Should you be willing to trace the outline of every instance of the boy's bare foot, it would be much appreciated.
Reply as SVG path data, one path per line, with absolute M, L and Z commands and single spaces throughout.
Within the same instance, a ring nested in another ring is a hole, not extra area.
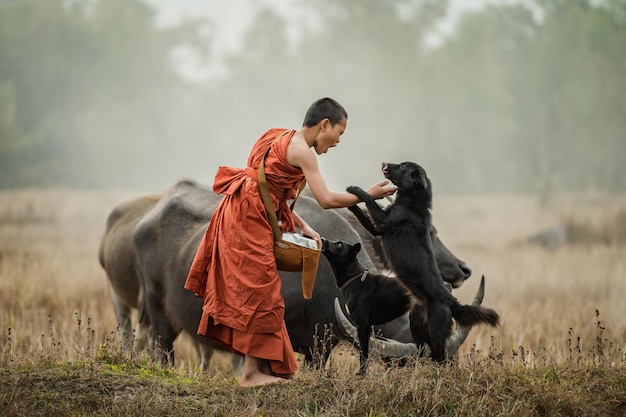
M 288 379 L 263 373 L 262 372 L 258 372 L 253 374 L 247 375 L 242 375 L 242 376 L 238 384 L 242 387 L 253 387 L 275 384 L 287 383 L 291 381 Z
M 277 376 L 272 373 L 269 360 L 265 359 L 260 359 L 246 354 L 244 361 L 243 367 L 239 384 L 242 387 L 252 387 L 289 382 L 291 380 Z

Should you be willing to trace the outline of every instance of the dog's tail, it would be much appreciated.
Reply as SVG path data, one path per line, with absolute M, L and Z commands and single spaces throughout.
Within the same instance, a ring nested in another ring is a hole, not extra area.
M 471 327 L 478 324 L 487 324 L 496 327 L 499 323 L 499 315 L 495 310 L 486 307 L 473 305 L 465 305 L 461 304 L 455 299 L 450 306 L 452 316 L 460 326 L 467 327 Z

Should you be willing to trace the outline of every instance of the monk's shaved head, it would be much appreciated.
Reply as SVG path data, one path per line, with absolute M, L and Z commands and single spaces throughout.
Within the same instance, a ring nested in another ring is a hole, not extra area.
M 312 127 L 316 125 L 325 118 L 328 118 L 332 126 L 338 123 L 340 123 L 343 119 L 348 117 L 347 113 L 343 106 L 333 99 L 327 97 L 315 101 L 308 109 L 302 126 L 308 127 Z

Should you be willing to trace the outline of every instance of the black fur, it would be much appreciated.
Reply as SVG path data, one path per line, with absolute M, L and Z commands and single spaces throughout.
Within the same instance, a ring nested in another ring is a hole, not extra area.
M 334 273 L 336 281 L 342 292 L 352 318 L 356 324 L 360 349 L 360 366 L 358 374 L 365 374 L 367 370 L 367 362 L 369 355 L 369 342 L 372 326 L 384 324 L 401 316 L 409 310 L 412 300 L 407 290 L 399 281 L 366 269 L 357 259 L 357 255 L 361 249 L 361 243 L 350 244 L 339 240 L 333 242 L 323 238 L 322 253 L 328 261 Z
M 434 257 L 429 231 L 431 222 L 432 190 L 431 183 L 424 169 L 418 164 L 411 162 L 404 162 L 399 164 L 383 163 L 382 169 L 385 177 L 399 187 L 394 202 L 383 210 L 363 189 L 354 186 L 348 187 L 347 191 L 359 197 L 366 205 L 370 216 L 357 217 L 370 232 L 381 236 L 385 253 L 396 275 L 415 297 L 426 306 L 429 338 L 433 359 L 438 362 L 445 361 L 445 341 L 451 330 L 453 317 L 461 326 L 469 327 L 481 323 L 497 326 L 500 317 L 493 309 L 477 306 L 461 305 L 455 297 L 446 290 Z

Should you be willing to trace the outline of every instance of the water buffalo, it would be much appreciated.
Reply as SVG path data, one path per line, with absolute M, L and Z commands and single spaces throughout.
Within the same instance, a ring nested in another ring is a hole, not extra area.
M 208 339 L 196 335 L 203 301 L 182 287 L 197 247 L 214 209 L 221 198 L 208 188 L 191 181 L 180 181 L 162 195 L 160 199 L 144 197 L 125 203 L 115 208 L 109 217 L 100 252 L 101 261 L 111 285 L 114 299 L 128 299 L 125 306 L 140 306 L 142 293 L 146 314 L 142 314 L 143 319 L 152 321 L 152 337 L 166 357 L 173 361 L 173 341 L 181 331 L 186 331 L 193 338 L 200 350 L 201 358 L 206 367 L 213 348 L 217 347 Z M 283 283 L 282 292 L 286 304 L 285 321 L 294 350 L 304 354 L 306 363 L 325 364 L 332 348 L 342 339 L 352 340 L 338 325 L 334 307 L 335 298 L 343 299 L 327 262 L 321 258 L 312 300 L 302 298 L 299 273 L 279 272 Z M 325 237 L 355 243 L 362 239 L 340 211 L 321 209 L 313 199 L 301 195 L 295 210 Z M 407 316 L 380 328 L 379 332 L 391 338 L 398 338 L 412 343 Z M 365 251 L 359 260 L 368 267 L 377 268 Z M 449 275 L 451 281 L 459 281 L 459 276 Z M 459 260 L 452 256 L 453 262 L 458 268 Z M 126 335 L 132 333 L 125 328 Z
M 105 233 L 101 240 L 98 252 L 99 263 L 107 273 L 109 289 L 118 325 L 118 333 L 122 347 L 126 351 L 131 351 L 133 343 L 133 328 L 131 320 L 131 311 L 139 308 L 143 298 L 141 283 L 141 274 L 139 264 L 132 239 L 132 233 L 137 223 L 143 216 L 147 212 L 156 205 L 161 195 L 145 195 L 120 203 L 110 214 L 107 219 Z M 138 350 L 143 348 L 147 339 L 150 322 L 148 317 L 145 317 L 138 328 L 136 339 L 136 346 Z
M 163 196 L 162 194 L 152 194 L 139 196 L 122 202 L 113 209 L 107 219 L 105 231 L 99 245 L 98 255 L 99 261 L 106 273 L 111 297 L 118 325 L 117 329 L 122 349 L 127 352 L 133 351 L 138 352 L 145 348 L 149 338 L 151 322 L 148 314 L 143 306 L 143 291 L 142 278 L 137 251 L 132 237 L 135 228 L 140 219 L 156 205 Z M 203 369 L 207 369 L 214 348 L 222 348 L 210 342 L 200 344 L 196 338 L 193 342 L 199 365 Z M 134 331 L 131 317 L 134 310 L 139 312 L 136 335 Z M 233 357 L 233 365 L 236 369 L 242 365 L 238 357 Z M 206 190 L 207 196 L 216 196 L 212 191 Z
M 173 361 L 173 341 L 182 330 L 190 334 L 198 344 L 207 344 L 210 340 L 196 335 L 201 314 L 202 300 L 183 288 L 184 282 L 197 248 L 220 197 L 208 189 L 188 181 L 183 181 L 166 191 L 157 204 L 145 213 L 134 229 L 133 240 L 143 279 L 144 305 L 152 324 L 152 337 L 159 349 Z M 333 346 L 347 335 L 337 335 L 336 319 L 332 301 L 339 294 L 328 264 L 323 260 L 319 265 L 317 278 L 312 300 L 305 300 L 302 296 L 299 273 L 280 272 L 282 283 L 282 294 L 285 301 L 285 321 L 294 350 L 304 354 L 306 362 L 325 363 Z M 338 213 L 321 209 L 311 198 L 301 197 L 295 209 L 321 234 L 356 242 L 360 237 Z M 373 268 L 373 263 L 365 254 L 361 262 Z

